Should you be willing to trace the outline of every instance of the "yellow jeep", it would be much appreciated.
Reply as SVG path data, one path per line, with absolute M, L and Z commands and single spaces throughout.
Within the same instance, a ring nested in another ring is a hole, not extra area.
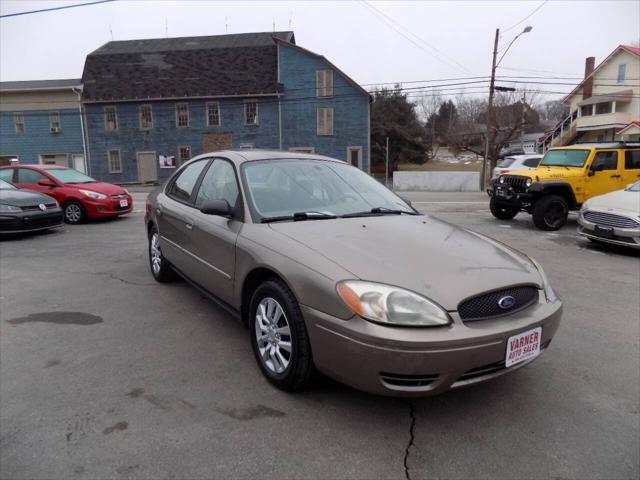
M 494 217 L 503 220 L 513 219 L 521 210 L 532 214 L 534 225 L 543 230 L 559 230 L 566 222 L 569 210 L 578 210 L 582 204 L 591 197 L 622 189 L 640 179 L 640 143 L 614 143 L 580 144 L 549 149 L 536 169 L 510 172 L 493 180 L 487 191 L 490 197 L 490 210 Z

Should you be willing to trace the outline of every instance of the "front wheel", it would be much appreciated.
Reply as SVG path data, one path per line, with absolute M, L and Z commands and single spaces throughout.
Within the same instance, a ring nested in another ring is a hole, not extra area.
M 513 218 L 518 214 L 519 210 L 517 207 L 503 205 L 497 202 L 495 198 L 492 197 L 490 200 L 490 210 L 493 216 L 498 219 L 503 220 L 509 220 Z
M 65 221 L 65 222 L 71 224 L 79 224 L 85 221 L 87 216 L 86 211 L 81 203 L 76 201 L 69 201 L 64 204 L 63 208 Z
M 286 285 L 278 279 L 269 279 L 258 287 L 252 297 L 249 310 L 249 325 L 251 344 L 260 369 L 269 382 L 284 391 L 293 391 L 302 389 L 308 385 L 313 372 L 312 354 L 308 335 L 302 314 L 296 299 Z
M 566 200 L 562 197 L 558 195 L 547 195 L 539 199 L 534 205 L 532 213 L 533 221 L 537 228 L 547 231 L 554 231 L 559 229 L 566 223 L 569 209 Z

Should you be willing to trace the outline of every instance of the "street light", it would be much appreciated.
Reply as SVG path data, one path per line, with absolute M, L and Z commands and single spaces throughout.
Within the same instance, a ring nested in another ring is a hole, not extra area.
M 480 180 L 480 190 L 483 191 L 485 187 L 487 169 L 487 165 L 490 147 L 493 143 L 493 133 L 491 132 L 493 99 L 495 89 L 495 77 L 496 69 L 514 42 L 522 35 L 531 31 L 533 27 L 528 25 L 524 27 L 523 31 L 514 37 L 509 44 L 498 61 L 496 61 L 500 30 L 496 29 L 493 54 L 491 78 L 490 83 L 489 96 L 486 119 L 486 135 L 485 151 Z

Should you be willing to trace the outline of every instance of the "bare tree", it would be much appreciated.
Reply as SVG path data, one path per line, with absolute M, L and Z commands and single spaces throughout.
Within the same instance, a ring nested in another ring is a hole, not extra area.
M 418 115 L 426 126 L 427 130 L 427 138 L 431 139 L 428 141 L 429 147 L 429 156 L 432 158 L 436 156 L 439 148 L 436 137 L 435 122 L 432 122 L 428 125 L 430 119 L 434 117 L 438 111 L 443 101 L 441 93 L 438 91 L 434 91 L 419 98 L 416 103 Z

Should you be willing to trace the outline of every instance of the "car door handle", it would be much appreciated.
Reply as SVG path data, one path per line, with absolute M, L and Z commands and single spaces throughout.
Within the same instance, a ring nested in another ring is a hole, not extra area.
M 161 216 L 162 214 L 163 213 L 161 208 L 157 206 L 156 211 L 157 216 Z
M 186 223 L 185 226 L 188 230 L 192 230 L 193 228 L 193 224 L 189 223 Z
M 611 178 L 619 178 L 622 176 L 618 174 L 613 174 L 615 175 L 611 175 Z

